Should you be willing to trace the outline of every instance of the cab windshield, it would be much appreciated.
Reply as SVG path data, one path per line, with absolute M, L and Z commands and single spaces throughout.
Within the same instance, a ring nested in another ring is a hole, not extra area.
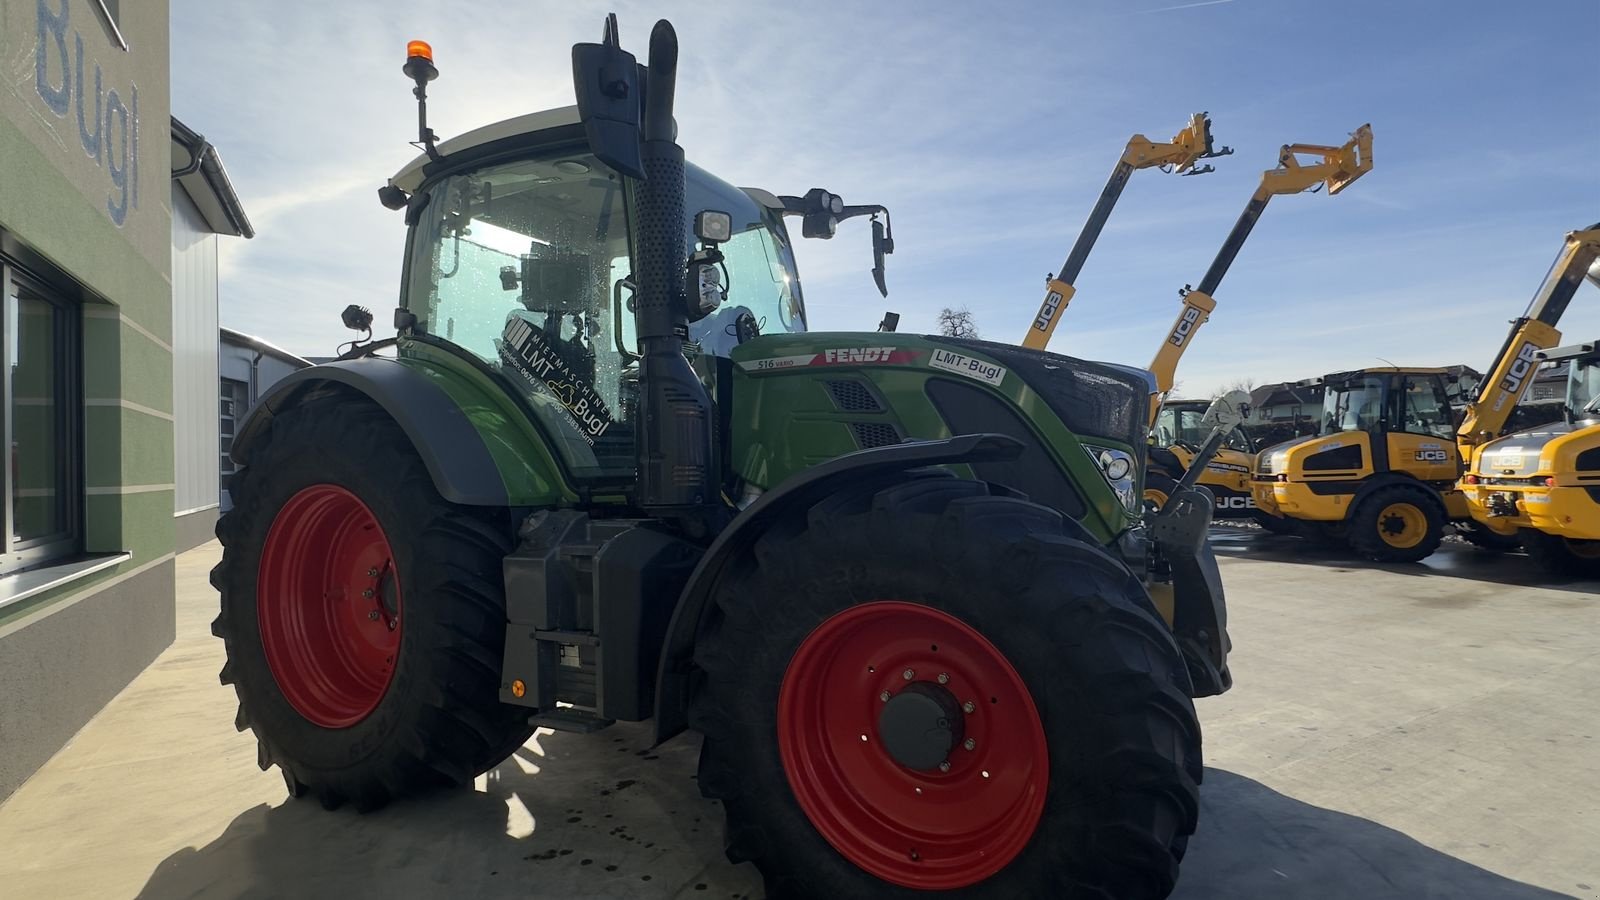
M 1325 435 L 1348 431 L 1367 431 L 1380 427 L 1383 420 L 1384 385 L 1387 380 L 1386 376 L 1364 376 L 1347 381 L 1327 384 L 1325 388 L 1321 434 Z
M 1159 410 L 1155 432 L 1157 446 L 1166 447 L 1177 445 L 1200 446 L 1209 438 L 1211 429 L 1203 424 L 1206 407 L 1197 406 L 1178 406 L 1168 405 Z M 1226 435 L 1223 448 L 1249 452 L 1253 451 L 1250 442 L 1241 429 L 1235 428 Z
M 412 230 L 403 303 L 418 319 L 416 331 L 457 345 L 503 375 L 523 394 L 573 470 L 621 471 L 633 467 L 632 418 L 637 392 L 637 339 L 632 307 L 629 210 L 622 181 L 583 149 L 503 162 L 438 179 L 422 190 L 426 200 Z M 690 336 L 706 354 L 728 355 L 741 334 L 805 331 L 804 306 L 782 221 L 743 192 L 690 165 L 686 167 L 688 213 L 712 208 L 732 215 L 734 236 L 722 246 L 728 275 L 727 300 L 716 313 L 692 325 Z M 694 241 L 686 222 L 685 243 Z

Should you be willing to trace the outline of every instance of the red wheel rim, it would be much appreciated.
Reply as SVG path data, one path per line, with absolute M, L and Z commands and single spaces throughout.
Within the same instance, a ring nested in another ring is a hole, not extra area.
M 270 526 L 262 552 L 257 587 L 258 622 L 267 663 L 284 697 L 302 717 L 323 728 L 344 728 L 355 724 L 369 715 L 383 698 L 392 677 L 401 642 L 401 596 L 392 550 L 372 511 L 356 496 L 340 486 L 321 484 L 301 489 L 281 508 Z
M 1031 839 L 1043 810 L 1048 782 L 1048 751 L 1039 714 L 1025 685 L 1005 655 L 961 620 L 928 606 L 900 601 L 877 601 L 854 606 L 825 620 L 802 642 L 787 666 L 778 701 L 778 744 L 790 786 L 805 814 L 828 842 L 855 865 L 888 882 L 915 889 L 946 890 L 969 886 L 988 878 L 1009 864 Z M 889 701 L 915 684 L 921 692 L 945 691 L 955 699 L 965 741 L 950 749 L 947 768 L 913 769 L 894 758 L 878 724 Z

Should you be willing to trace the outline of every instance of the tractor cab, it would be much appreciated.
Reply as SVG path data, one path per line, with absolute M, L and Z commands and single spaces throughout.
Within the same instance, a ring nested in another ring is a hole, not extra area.
M 629 228 L 631 209 L 621 177 L 589 151 L 576 106 L 524 116 L 478 129 L 440 144 L 437 162 L 424 153 L 389 180 L 389 188 L 406 192 L 409 233 L 398 315 L 413 337 L 457 350 L 517 389 L 573 470 L 624 473 L 633 471 L 633 412 L 638 402 L 638 363 L 634 281 Z M 689 325 L 688 340 L 707 356 L 724 357 L 742 340 L 762 334 L 803 332 L 806 328 L 804 302 L 783 214 L 690 163 L 685 165 L 686 207 L 727 213 L 729 225 L 715 282 L 707 289 L 703 316 Z

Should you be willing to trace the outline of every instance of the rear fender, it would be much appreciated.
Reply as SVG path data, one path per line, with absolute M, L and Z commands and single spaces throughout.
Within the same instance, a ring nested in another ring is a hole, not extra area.
M 850 453 L 800 471 L 744 509 L 715 540 L 692 573 L 668 625 L 658 668 L 655 703 L 656 743 L 667 740 L 686 729 L 693 649 L 707 619 L 717 582 L 730 562 L 753 551 L 757 540 L 772 524 L 792 515 L 798 515 L 831 494 L 900 472 L 923 467 L 1016 459 L 1023 449 L 1021 442 L 1001 434 L 968 434 L 941 440 L 909 442 Z
M 275 383 L 248 414 L 234 440 L 230 456 L 241 465 L 248 465 L 253 445 L 270 431 L 271 423 L 280 413 L 309 397 L 332 391 L 367 400 L 383 408 L 401 427 L 422 458 L 435 488 L 445 500 L 465 505 L 494 507 L 552 505 L 574 497 L 546 450 L 523 440 L 510 428 L 479 429 L 468 409 L 481 420 L 492 413 L 496 406 L 473 385 L 452 383 L 449 393 L 441 384 L 454 376 L 419 362 L 370 357 L 340 361 L 301 369 Z

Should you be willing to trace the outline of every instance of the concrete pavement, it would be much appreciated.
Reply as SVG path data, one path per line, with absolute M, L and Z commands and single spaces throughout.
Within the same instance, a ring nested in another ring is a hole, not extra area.
M 1216 538 L 1230 601 L 1235 690 L 1200 702 L 1208 763 L 1201 820 L 1175 896 L 1183 898 L 1600 898 L 1600 740 L 1599 583 L 1545 582 L 1521 559 L 1485 559 L 1457 544 L 1420 566 L 1372 567 L 1258 532 L 1233 532 Z M 693 778 L 697 741 L 681 738 L 651 751 L 646 726 L 621 726 L 589 736 L 543 734 L 477 783 L 477 789 L 418 798 L 366 816 L 285 800 L 280 777 L 256 769 L 254 739 L 233 729 L 233 691 L 216 683 L 222 647 L 207 631 L 217 602 L 204 577 L 219 551 L 212 543 L 178 558 L 178 641 L 0 809 L 0 897 L 473 897 L 760 898 L 760 879 L 749 865 L 731 866 L 720 854 L 720 808 L 699 798 Z

